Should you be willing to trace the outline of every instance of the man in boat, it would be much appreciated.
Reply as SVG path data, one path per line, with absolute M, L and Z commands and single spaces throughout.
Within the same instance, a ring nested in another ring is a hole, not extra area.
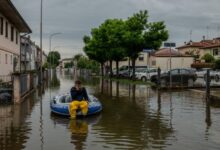
M 81 110 L 83 115 L 86 115 L 88 111 L 88 97 L 86 89 L 83 87 L 81 87 L 81 81 L 77 80 L 75 82 L 75 86 L 71 88 L 70 93 L 71 93 L 72 101 L 70 104 L 69 109 L 70 114 L 71 118 L 71 119 L 75 119 L 76 117 L 76 111 L 79 107 Z

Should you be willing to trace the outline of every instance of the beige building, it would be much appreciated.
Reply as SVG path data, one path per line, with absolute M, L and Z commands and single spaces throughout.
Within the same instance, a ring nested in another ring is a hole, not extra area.
M 139 66 L 149 66 L 149 53 L 145 52 L 141 52 L 135 63 L 137 63 L 134 65 Z M 119 64 L 119 68 L 122 66 L 129 66 L 129 59 L 125 59 L 124 61 L 120 61 Z M 117 62 L 113 61 L 112 68 L 116 68 L 116 63 Z M 109 65 L 109 63 L 108 61 L 106 65 Z M 131 60 L 130 62 L 130 67 L 131 65 Z
M 216 58 L 220 57 L 220 52 L 217 51 L 219 51 L 220 43 L 220 36 L 219 38 L 215 38 L 211 40 L 207 40 L 203 39 L 202 41 L 198 42 L 194 42 L 190 41 L 190 42 L 184 44 L 183 46 L 177 47 L 178 51 L 182 54 L 192 55 L 197 56 L 195 55 L 199 56 L 200 60 L 206 53 L 208 53 L 212 55 Z
M 194 61 L 194 57 L 190 56 L 191 55 L 186 55 L 182 54 L 176 50 L 167 48 L 162 48 L 150 56 L 150 66 L 152 67 L 156 67 L 156 68 L 160 67 L 162 69 L 160 70 L 166 71 L 172 69 L 181 68 L 191 68 L 191 65 Z M 171 63 L 171 69 L 170 67 L 170 61 Z
M 0 3 L 0 66 L 1 70 L 0 72 L 0 76 L 6 76 L 11 74 L 12 72 L 21 70 L 20 69 L 20 63 L 19 65 L 20 59 L 20 33 L 31 33 L 31 30 L 27 24 L 13 5 L 10 0 L 1 0 Z
M 61 60 L 60 63 L 60 67 L 61 69 L 65 68 L 65 65 L 69 63 L 73 62 L 73 58 L 65 58 Z

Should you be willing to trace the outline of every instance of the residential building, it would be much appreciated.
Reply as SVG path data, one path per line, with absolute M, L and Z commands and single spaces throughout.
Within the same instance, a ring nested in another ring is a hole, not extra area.
M 60 66 L 59 66 L 61 69 L 65 68 L 65 65 L 73 62 L 73 58 L 65 58 L 60 61 Z
M 25 71 L 36 70 L 37 68 L 36 62 L 37 56 L 37 47 L 34 42 L 33 43 L 30 39 L 30 36 L 26 37 L 22 37 L 21 40 L 21 52 L 20 57 L 21 57 L 20 61 L 21 59 L 21 71 Z
M 144 51 L 142 52 L 141 52 L 135 63 L 136 66 L 149 66 L 149 53 L 145 51 Z M 131 60 L 130 63 L 128 58 L 127 57 L 124 61 L 120 61 L 119 63 L 119 67 L 124 66 L 132 65 L 131 64 Z M 116 68 L 116 63 L 117 62 L 113 61 L 112 66 L 112 68 Z M 108 62 L 104 65 L 109 66 L 109 62 Z
M 215 59 L 216 59 L 220 58 L 220 37 L 218 38 L 213 39 L 213 40 L 212 44 L 204 47 L 200 48 L 203 52 L 203 55 L 207 53 L 208 53 L 215 57 Z
M 205 37 L 202 38 L 204 39 L 199 42 L 195 42 L 191 41 L 187 43 L 186 43 L 182 46 L 176 48 L 181 54 L 185 54 L 190 55 L 198 56 L 198 58 L 202 58 L 206 53 L 210 53 L 212 55 L 216 57 L 220 57 L 218 55 L 218 49 L 220 42 L 220 38 L 215 38 L 211 40 L 205 40 Z
M 191 65 L 194 61 L 194 57 L 189 55 L 182 54 L 178 51 L 173 49 L 167 48 L 163 48 L 161 49 L 160 49 L 150 56 L 150 66 L 152 67 L 156 67 L 156 68 L 160 67 L 161 70 L 166 71 L 171 69 L 180 68 L 191 68 Z M 171 63 L 171 68 L 170 66 Z
M 0 3 L 0 66 L 1 70 L 0 72 L 0 76 L 5 76 L 9 75 L 15 71 L 20 71 L 20 33 L 31 33 L 31 30 L 27 24 L 14 6 L 10 0 L 1 0 Z

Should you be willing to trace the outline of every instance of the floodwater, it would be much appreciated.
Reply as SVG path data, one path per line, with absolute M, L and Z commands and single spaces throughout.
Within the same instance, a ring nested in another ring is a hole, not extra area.
M 18 150 L 22 149 L 31 150 L 70 150 L 74 149 L 78 150 L 85 149 L 93 150 L 112 149 L 137 149 L 182 150 L 220 150 L 220 109 L 219 105 L 209 106 L 201 94 L 191 91 L 157 91 L 145 85 L 135 85 L 123 84 L 113 81 L 97 78 L 86 77 L 82 80 L 89 93 L 94 95 L 102 102 L 104 110 L 99 114 L 90 117 L 72 120 L 51 114 L 49 106 L 50 97 L 59 94 L 68 92 L 74 81 L 70 74 L 64 72 L 58 74 L 52 78 L 51 87 L 50 89 L 46 83 L 43 88 L 39 89 L 29 97 L 20 105 L 0 105 L 0 150 Z

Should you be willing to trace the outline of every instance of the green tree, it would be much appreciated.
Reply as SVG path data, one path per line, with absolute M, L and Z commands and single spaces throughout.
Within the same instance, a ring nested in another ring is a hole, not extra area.
M 207 53 L 202 57 L 203 61 L 204 59 L 206 63 L 210 63 L 214 62 L 215 59 L 211 54 Z
M 124 40 L 124 47 L 126 48 L 126 52 L 132 63 L 133 78 L 134 80 L 135 74 L 135 62 L 138 57 L 140 52 L 145 48 L 148 48 L 157 50 L 162 44 L 162 42 L 167 40 L 169 35 L 165 25 L 164 26 L 164 22 L 158 22 L 148 23 L 148 14 L 147 10 L 143 11 L 138 12 L 140 13 L 135 13 L 133 16 L 128 18 L 125 23 L 125 27 L 126 31 L 124 35 L 123 42 Z
M 101 74 L 103 77 L 104 73 L 104 64 L 108 58 L 107 55 L 105 48 L 106 48 L 102 41 L 104 40 L 101 34 L 101 31 L 97 28 L 93 28 L 91 34 L 91 38 L 88 36 L 84 36 L 84 41 L 85 45 L 84 47 L 84 51 L 90 59 L 94 60 L 100 63 L 101 67 Z
M 60 53 L 57 51 L 52 51 L 50 52 L 49 53 L 47 59 L 47 61 L 50 67 L 54 68 L 58 66 L 59 65 L 59 61 L 61 57 L 60 58 Z

